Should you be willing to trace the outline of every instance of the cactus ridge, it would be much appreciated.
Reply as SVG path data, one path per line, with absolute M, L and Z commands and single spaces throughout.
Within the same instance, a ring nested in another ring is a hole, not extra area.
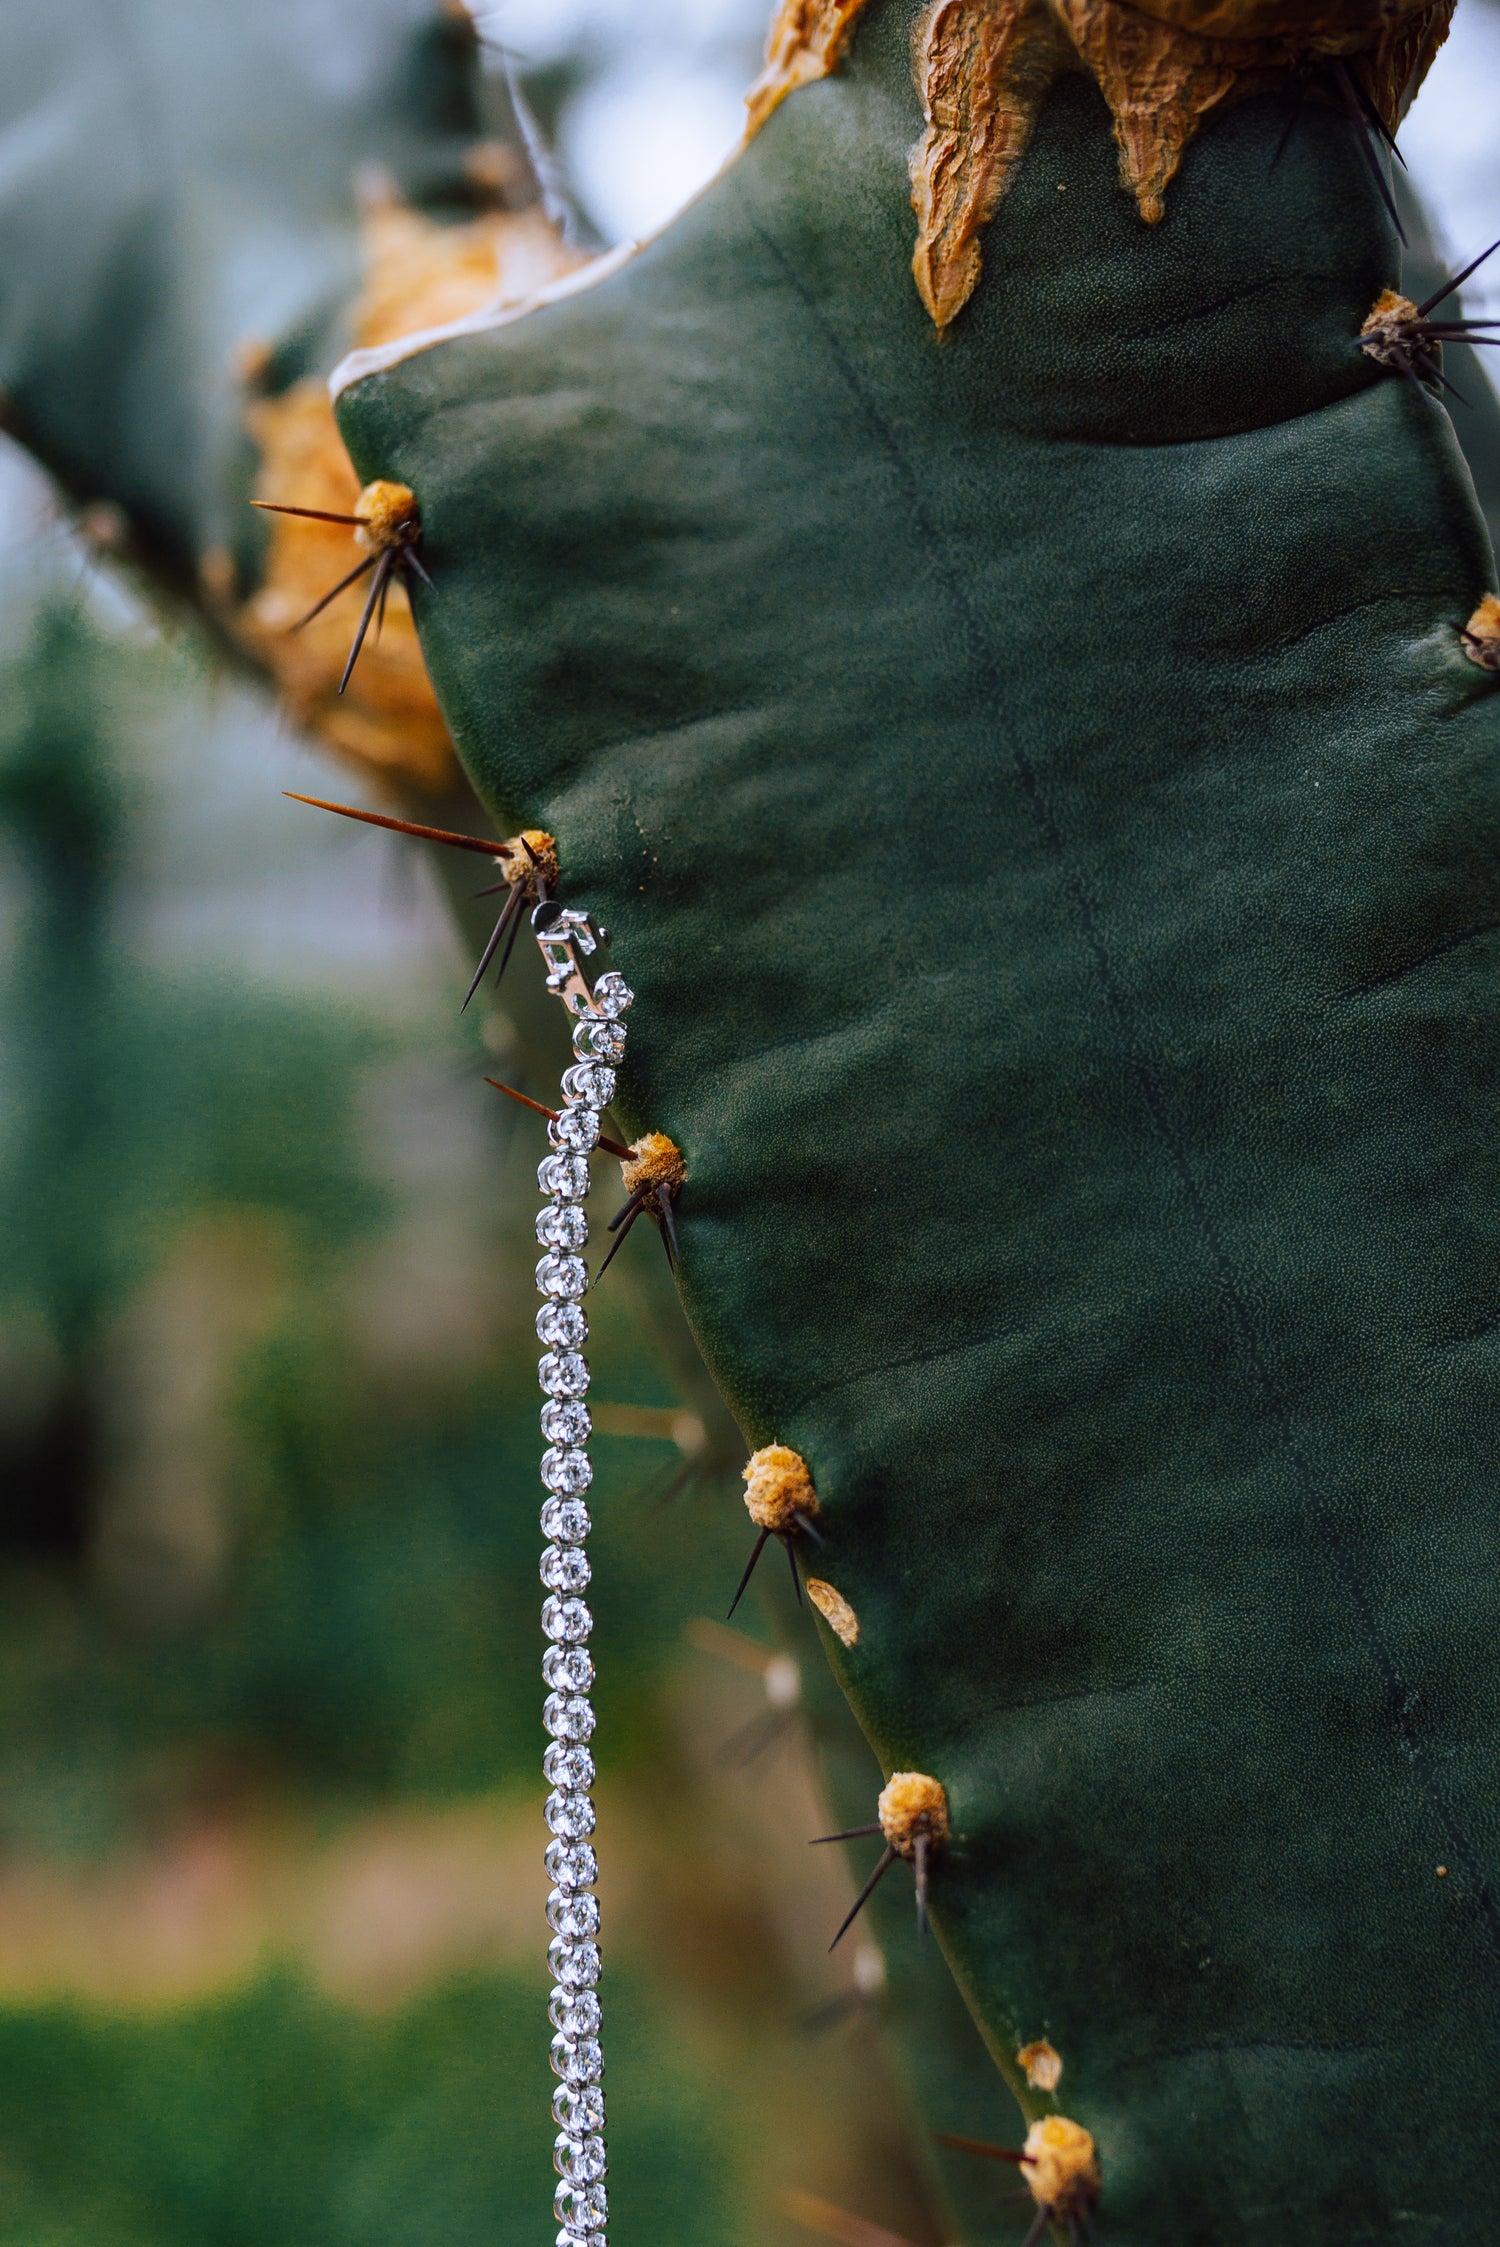
M 858 1624 L 828 1648 L 885 1771 L 938 1774 L 952 1826 L 933 1884 L 933 1926 L 1029 2123 L 1043 2114 L 1015 2051 L 1041 2031 L 1068 2059 L 1068 2108 L 1095 2143 L 1112 2242 L 1386 2239 L 1399 2219 L 1500 2226 L 1500 2182 L 1486 2153 L 1500 2030 L 1493 1794 L 1500 1686 L 1476 1654 L 1500 1629 L 1500 1545 L 1491 1506 L 1500 1188 L 1492 1115 L 1500 719 L 1475 620 L 1495 567 L 1445 411 L 1362 349 L 1369 306 L 1401 281 L 1396 238 L 1345 120 L 1315 102 L 1274 170 L 1285 102 L 1267 91 L 1221 106 L 1190 141 L 1159 224 L 1121 195 L 1109 108 L 1081 75 L 1055 82 L 988 232 L 985 273 L 943 343 L 906 285 L 913 6 L 880 0 L 859 17 L 839 71 L 804 86 L 669 233 L 560 302 L 359 372 L 338 407 L 358 467 L 416 490 L 441 600 L 421 602 L 424 643 L 455 739 L 487 800 L 560 836 L 571 889 L 618 932 L 642 1000 L 620 1111 L 688 1152 L 681 1285 L 695 1327 L 752 1444 L 794 1448 L 816 1484 L 821 1571 Z M 891 836 L 942 837 L 920 866 L 893 870 Z

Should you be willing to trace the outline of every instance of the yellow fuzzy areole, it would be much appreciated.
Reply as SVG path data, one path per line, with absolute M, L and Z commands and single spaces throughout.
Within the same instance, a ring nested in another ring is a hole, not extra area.
M 409 486 L 393 481 L 378 479 L 362 488 L 357 498 L 354 512 L 361 520 L 354 534 L 356 544 L 366 552 L 378 553 L 406 548 L 416 543 L 421 536 L 421 518 L 416 496 Z
M 510 855 L 501 868 L 504 880 L 513 887 L 523 887 L 528 898 L 536 899 L 539 884 L 545 882 L 550 889 L 555 887 L 559 878 L 560 868 L 556 839 L 544 830 L 526 830 L 507 839 L 505 847 Z
M 755 1526 L 781 1535 L 797 1529 L 800 1520 L 814 1518 L 820 1510 L 810 1473 L 801 1455 L 787 1447 L 773 1444 L 755 1452 L 742 1472 L 746 1485 L 745 1504 Z
M 1078 2124 L 1062 2116 L 1049 2116 L 1033 2124 L 1024 2143 L 1020 2169 L 1036 2203 L 1054 2216 L 1065 2216 L 1092 2204 L 1100 2190 L 1101 2174 L 1093 2137 Z
M 911 1772 L 894 1773 L 879 1797 L 878 1818 L 887 1843 L 903 1857 L 911 1858 L 920 1837 L 938 1846 L 946 1841 L 949 1833 L 949 1815 L 946 1791 L 940 1782 L 928 1775 Z
M 1050 2094 L 1055 2091 L 1063 2073 L 1062 2057 L 1046 2038 L 1028 2044 L 1019 2050 L 1016 2056 L 1030 2086 Z
M 622 1164 L 622 1179 L 627 1193 L 632 1194 L 644 1187 L 676 1193 L 686 1176 L 686 1166 L 681 1151 L 667 1135 L 651 1131 L 633 1142 L 629 1156 Z

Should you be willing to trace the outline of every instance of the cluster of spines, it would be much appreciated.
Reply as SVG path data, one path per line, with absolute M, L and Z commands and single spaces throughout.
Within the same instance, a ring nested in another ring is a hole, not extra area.
M 1435 320 L 1431 316 L 1500 247 L 1498 241 L 1419 305 L 1390 288 L 1381 292 L 1360 330 L 1360 349 L 1378 364 L 1403 377 L 1419 390 L 1423 386 L 1445 390 L 1462 404 L 1468 403 L 1443 372 L 1442 349 L 1444 342 L 1488 346 L 1499 342 L 1500 316 Z
M 1010 2149 L 945 2133 L 934 2133 L 936 2142 L 958 2151 L 1018 2166 L 1036 2211 L 1021 2247 L 1036 2247 L 1050 2223 L 1064 2228 L 1071 2247 L 1097 2236 L 1094 2213 L 1101 2187 L 1101 2170 L 1092 2134 L 1064 2115 L 1046 2115 L 1032 2125 L 1022 2148 Z M 1050 2044 L 1029 2047 L 1017 2057 L 1024 2062 L 1027 2052 L 1045 2052 L 1051 2059 L 1046 2088 L 1054 2088 L 1062 2066 Z M 1029 2067 L 1025 2070 L 1034 2086 L 1041 2086 L 1043 2079 Z
M 372 571 L 371 583 L 337 692 L 344 694 L 373 620 L 379 635 L 391 582 L 398 574 L 408 586 L 415 575 L 431 588 L 433 582 L 418 552 L 422 534 L 421 518 L 415 495 L 407 485 L 379 479 L 361 490 L 352 515 L 258 499 L 251 503 L 262 510 L 352 527 L 364 557 L 290 629 L 299 633 L 339 595 Z
M 1407 239 L 1393 190 L 1381 162 L 1382 148 L 1405 167 L 1397 141 L 1370 89 L 1351 61 L 1339 56 L 1319 58 L 1304 57 L 1295 65 L 1285 91 L 1292 102 L 1292 111 L 1272 159 L 1271 169 L 1276 169 L 1301 120 L 1310 93 L 1316 88 L 1331 107 L 1354 127 L 1359 146 L 1378 193 L 1399 239 L 1405 245 Z

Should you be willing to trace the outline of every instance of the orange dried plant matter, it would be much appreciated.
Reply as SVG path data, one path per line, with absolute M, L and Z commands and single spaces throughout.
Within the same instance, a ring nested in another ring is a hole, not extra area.
M 791 91 L 828 74 L 838 63 L 848 38 L 868 0 L 781 0 L 767 39 L 765 68 L 747 97 L 750 131 L 757 129 Z
M 422 661 L 404 592 L 394 594 L 380 636 L 370 635 L 343 699 L 337 693 L 353 625 L 347 602 L 337 601 L 296 633 L 294 627 L 358 557 L 349 527 L 273 514 L 263 579 L 257 592 L 227 620 L 236 635 L 271 672 L 294 717 L 356 765 L 379 772 L 400 789 L 442 793 L 458 779 L 451 743 Z M 351 316 L 353 342 L 370 347 L 453 320 L 487 305 L 522 299 L 581 261 L 539 210 L 493 211 L 461 224 L 440 226 L 383 194 L 366 202 L 363 239 L 366 279 Z M 262 459 L 255 496 L 347 516 L 356 513 L 360 486 L 338 434 L 326 387 L 310 379 L 247 406 L 249 425 Z M 255 372 L 254 353 L 245 353 L 247 371 Z
M 932 0 L 917 24 L 916 73 L 927 127 L 912 161 L 913 201 L 919 223 L 913 270 L 924 302 L 938 328 L 946 327 L 969 300 L 980 274 L 979 232 L 992 216 L 1027 145 L 1045 94 L 1062 71 L 1087 71 L 1099 85 L 1113 117 L 1122 180 L 1148 224 L 1164 216 L 1166 191 L 1192 138 L 1209 113 L 1240 95 L 1282 83 L 1311 64 L 1357 57 L 1361 85 L 1381 117 L 1393 127 L 1405 94 L 1420 81 L 1447 31 L 1453 0 L 1140 0 Z M 750 129 L 756 129 L 788 93 L 836 68 L 870 0 L 783 0 L 769 35 L 767 69 L 750 96 Z
M 657 1132 L 649 1132 L 632 1143 L 629 1156 L 622 1165 L 622 1182 L 628 1194 L 635 1194 L 638 1190 L 678 1192 L 687 1174 L 682 1152 L 667 1135 Z
M 1481 668 L 1493 672 L 1500 672 L 1500 601 L 1493 593 L 1485 593 L 1460 635 L 1464 651 L 1471 661 Z M 1440 1867 L 1439 1872 L 1444 1873 L 1447 1868 Z
M 805 1586 L 808 1599 L 846 1649 L 857 1645 L 860 1634 L 860 1626 L 857 1613 L 847 1599 L 831 1584 L 823 1580 L 809 1577 Z

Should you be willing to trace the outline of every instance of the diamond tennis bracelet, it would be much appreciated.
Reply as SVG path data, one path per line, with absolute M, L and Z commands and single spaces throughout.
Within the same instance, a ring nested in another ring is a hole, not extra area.
M 548 1127 L 552 1151 L 540 1164 L 537 1181 L 548 1198 L 537 1219 L 539 1310 L 541 1430 L 547 1444 L 539 1471 L 548 1495 L 542 1508 L 545 1657 L 545 1727 L 551 1738 L 542 1766 L 551 1790 L 544 1813 L 552 1836 L 544 1861 L 553 1886 L 548 1903 L 553 2071 L 561 2079 L 554 2095 L 557 2247 L 605 2247 L 607 2159 L 598 1983 L 601 1973 L 593 1801 L 594 1664 L 587 1646 L 594 1620 L 584 1597 L 592 1573 L 584 1545 L 592 1525 L 585 1498 L 594 1472 L 586 1449 L 592 1425 L 586 1399 L 591 1373 L 581 1350 L 589 1331 L 582 1300 L 588 1285 L 588 1220 L 582 1204 L 589 1187 L 589 1155 L 600 1138 L 600 1113 L 611 1101 L 628 1031 L 621 1018 L 634 997 L 620 975 L 606 972 L 591 990 L 579 961 L 597 948 L 587 916 L 542 900 L 531 917 L 547 970 L 547 983 L 574 1015 L 574 1063 L 562 1077 L 563 1108 Z

